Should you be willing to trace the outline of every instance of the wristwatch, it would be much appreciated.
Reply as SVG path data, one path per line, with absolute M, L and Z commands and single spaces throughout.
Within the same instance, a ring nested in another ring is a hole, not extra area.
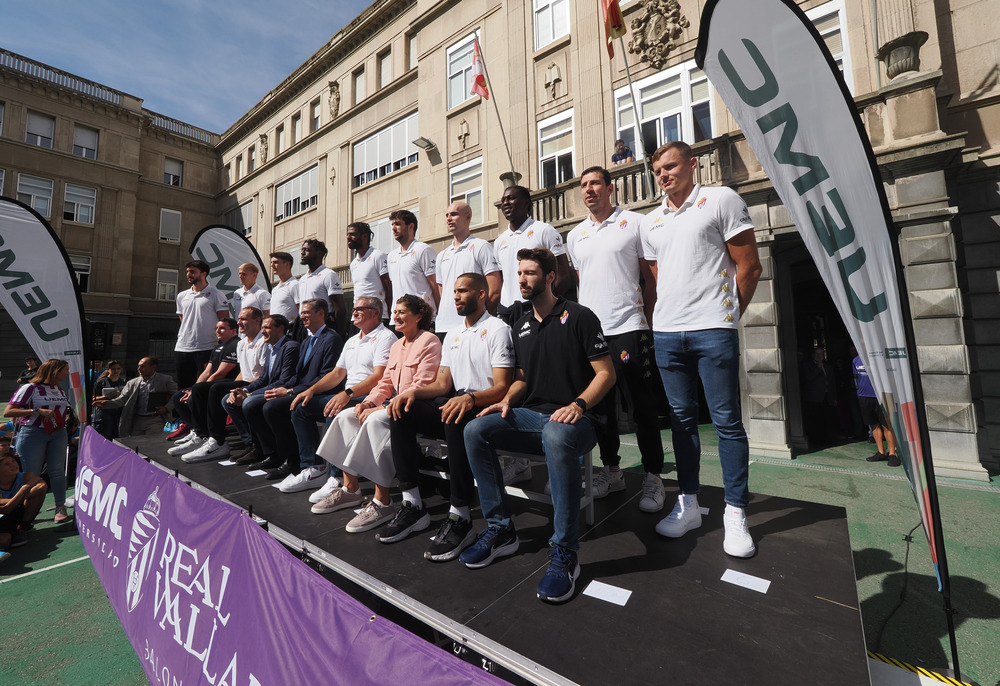
M 348 387 L 349 388 L 345 388 L 344 393 L 349 397 L 353 397 L 354 393 L 353 389 Z
M 587 412 L 588 408 L 586 401 L 579 397 L 577 397 L 572 401 L 580 407 L 582 411 Z

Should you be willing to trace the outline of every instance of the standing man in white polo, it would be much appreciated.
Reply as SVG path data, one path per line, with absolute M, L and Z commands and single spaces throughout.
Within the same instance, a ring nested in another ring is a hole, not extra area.
M 307 266 L 308 271 L 299 280 L 298 288 L 299 302 L 303 303 L 311 299 L 322 299 L 329 303 L 329 321 L 325 323 L 340 335 L 344 332 L 347 320 L 342 282 L 336 272 L 324 264 L 328 251 L 324 243 L 316 239 L 308 239 L 303 242 L 300 254 L 300 263 Z
M 250 307 L 260 310 L 263 316 L 268 316 L 270 311 L 271 295 L 269 291 L 256 283 L 259 273 L 257 265 L 248 262 L 240 265 L 238 269 L 238 276 L 242 286 L 233 293 L 233 299 L 234 313 L 238 316 L 242 309 Z
M 485 276 L 488 285 L 486 310 L 495 313 L 502 284 L 502 276 L 491 245 L 483 239 L 471 236 L 470 226 L 472 217 L 472 208 L 465 201 L 457 201 L 450 204 L 445 213 L 448 230 L 453 237 L 452 243 L 437 255 L 436 286 L 440 305 L 435 323 L 435 330 L 441 339 L 452 329 L 464 325 L 464 318 L 457 313 L 456 304 L 453 297 L 455 282 L 459 275 L 466 273 L 478 273 Z
M 295 260 L 289 252 L 270 252 L 270 266 L 273 273 L 278 278 L 278 283 L 272 285 L 271 298 L 271 313 L 283 315 L 289 322 L 294 322 L 298 318 L 300 299 L 298 293 L 298 280 L 292 274 L 292 268 Z
M 388 308 L 387 303 L 392 302 L 392 286 L 388 271 L 387 254 L 371 246 L 372 230 L 366 222 L 355 222 L 348 225 L 346 235 L 348 249 L 355 255 L 349 265 L 354 287 L 354 301 L 363 296 L 378 298 L 382 305 L 380 320 L 388 320 Z
M 177 343 L 175 347 L 178 385 L 183 388 L 192 386 L 202 370 L 216 344 L 215 329 L 217 321 L 229 317 L 228 297 L 206 281 L 211 268 L 203 260 L 193 260 L 185 265 L 186 278 L 191 287 L 176 296 L 176 313 L 180 321 Z
M 639 507 L 643 512 L 659 512 L 664 506 L 664 489 L 659 475 L 663 470 L 663 449 L 658 420 L 657 371 L 653 354 L 653 342 L 648 323 L 656 300 L 656 285 L 648 261 L 644 259 L 640 228 L 643 216 L 613 205 L 611 199 L 613 187 L 610 172 L 599 166 L 586 169 L 581 176 L 581 193 L 590 215 L 568 234 L 567 247 L 579 283 L 578 302 L 591 309 L 600 319 L 616 374 L 618 392 L 606 397 L 609 421 L 596 426 L 603 468 L 594 476 L 593 489 L 595 499 L 625 488 L 624 475 L 620 469 L 619 438 L 615 407 L 616 396 L 629 411 L 637 425 L 636 435 L 645 473 Z
M 440 296 L 435 282 L 436 254 L 432 248 L 424 243 L 416 240 L 417 226 L 417 217 L 409 210 L 397 210 L 390 214 L 391 228 L 395 239 L 400 246 L 388 254 L 387 260 L 392 293 L 395 299 L 407 294 L 415 295 L 431 305 L 432 315 L 436 312 Z

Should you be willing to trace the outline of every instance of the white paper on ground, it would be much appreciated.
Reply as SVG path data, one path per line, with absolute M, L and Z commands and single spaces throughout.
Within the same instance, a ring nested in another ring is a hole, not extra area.
M 613 586 L 596 580 L 590 582 L 583 592 L 583 594 L 621 606 L 625 606 L 633 591 L 619 587 Z
M 222 466 L 231 466 L 237 464 L 233 461 L 228 459 L 226 460 L 220 461 L 218 464 Z
M 707 507 L 699 506 L 700 512 L 702 516 L 708 516 L 710 510 Z
M 265 475 L 267 472 L 261 469 L 247 471 L 246 474 L 248 476 L 255 477 Z
M 728 568 L 720 580 L 750 589 L 764 594 L 768 591 L 771 581 L 736 571 Z

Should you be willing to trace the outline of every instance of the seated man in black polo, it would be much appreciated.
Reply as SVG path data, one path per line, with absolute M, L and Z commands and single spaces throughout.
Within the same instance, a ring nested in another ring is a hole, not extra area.
M 486 408 L 466 427 L 465 442 L 472 470 L 478 484 L 481 507 L 489 525 L 459 558 L 468 568 L 483 568 L 498 557 L 515 553 L 518 545 L 496 449 L 544 453 L 548 468 L 554 512 L 548 569 L 538 586 L 537 596 L 544 601 L 556 603 L 571 599 L 580 570 L 577 554 L 581 492 L 580 457 L 596 445 L 595 422 L 602 421 L 592 411 L 615 384 L 615 373 L 597 315 L 585 307 L 555 296 L 551 288 L 556 272 L 556 259 L 546 248 L 520 249 L 518 272 L 521 295 L 529 301 L 532 309 L 512 325 L 516 364 L 515 379 L 504 399 Z
M 443 343 L 441 364 L 436 380 L 429 385 L 409 390 L 399 394 L 405 401 L 403 412 L 397 417 L 390 416 L 390 433 L 393 459 L 403 496 L 403 502 L 396 516 L 378 537 L 382 543 L 401 541 L 414 529 L 414 524 L 425 515 L 418 487 L 420 451 L 416 433 L 447 439 L 451 506 L 449 516 L 442 522 L 433 542 L 424 554 L 426 559 L 441 562 L 455 559 L 475 538 L 470 509 L 474 496 L 474 483 L 464 444 L 464 430 L 480 410 L 501 400 L 506 394 L 512 381 L 514 360 L 510 326 L 485 311 L 489 289 L 486 277 L 478 273 L 470 272 L 459 275 L 454 283 L 453 298 L 458 315 L 464 317 L 463 323 L 449 331 Z

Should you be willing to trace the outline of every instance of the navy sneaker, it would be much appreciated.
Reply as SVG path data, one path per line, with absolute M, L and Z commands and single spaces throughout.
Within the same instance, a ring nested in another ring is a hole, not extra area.
M 491 525 L 480 534 L 474 544 L 463 551 L 459 557 L 460 561 L 472 570 L 487 566 L 496 558 L 510 555 L 517 551 L 519 543 L 513 524 L 509 524 L 506 528 L 495 525 Z
M 578 560 L 577 553 L 561 546 L 555 545 L 549 550 L 549 566 L 537 589 L 537 597 L 545 602 L 554 603 L 564 602 L 572 598 L 575 590 L 575 581 L 580 573 L 580 566 Z

